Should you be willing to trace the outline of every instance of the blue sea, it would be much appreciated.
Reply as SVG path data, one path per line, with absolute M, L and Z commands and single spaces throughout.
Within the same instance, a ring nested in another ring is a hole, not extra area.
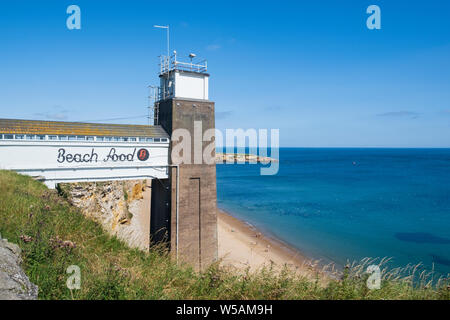
M 295 247 L 309 257 L 321 260 L 325 263 L 334 262 L 339 266 L 345 265 L 348 260 L 353 261 L 368 257 L 392 257 L 391 268 L 411 264 L 422 263 L 426 269 L 432 270 L 433 266 L 437 274 L 446 275 L 450 272 L 450 149 L 388 149 L 346 148 L 281 148 L 279 173 L 273 176 L 260 176 L 260 165 L 252 164 L 217 165 L 218 206 L 234 216 Z

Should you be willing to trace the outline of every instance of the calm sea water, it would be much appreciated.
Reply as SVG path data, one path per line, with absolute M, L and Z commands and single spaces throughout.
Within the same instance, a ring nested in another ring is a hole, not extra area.
M 348 261 L 359 260 L 365 257 L 393 257 L 391 266 L 404 266 L 409 263 L 422 263 L 431 271 L 433 262 L 435 271 L 444 274 L 450 273 L 450 149 L 321 149 L 285 148 L 280 150 L 280 170 L 276 176 L 260 176 L 259 165 L 217 165 L 218 207 L 296 247 L 310 257 L 321 259 L 325 262 L 333 261 L 342 266 Z

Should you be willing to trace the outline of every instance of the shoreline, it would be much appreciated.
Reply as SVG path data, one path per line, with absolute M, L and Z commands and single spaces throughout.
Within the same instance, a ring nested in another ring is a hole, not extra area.
M 234 268 L 240 271 L 247 271 L 253 272 L 261 269 L 265 266 L 280 270 L 285 266 L 303 276 L 311 277 L 319 275 L 323 277 L 326 276 L 318 262 L 308 257 L 299 250 L 277 238 L 262 231 L 245 221 L 237 218 L 222 209 L 218 209 L 217 220 L 218 218 L 218 253 L 222 265 Z

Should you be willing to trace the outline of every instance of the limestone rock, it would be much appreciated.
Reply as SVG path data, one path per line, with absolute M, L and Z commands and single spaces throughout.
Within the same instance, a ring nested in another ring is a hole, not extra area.
M 0 236 L 0 300 L 35 300 L 38 296 L 38 287 L 30 282 L 28 278 L 20 266 L 22 261 L 20 256 L 21 250 L 17 245 L 9 242 Z
M 132 180 L 128 181 L 113 181 L 101 182 L 64 184 L 60 186 L 70 202 L 75 206 L 80 208 L 85 216 L 92 219 L 102 225 L 103 229 L 112 235 L 116 236 L 132 247 L 147 250 L 149 245 L 149 229 L 150 181 L 142 180 Z M 144 192 L 148 196 L 144 200 Z

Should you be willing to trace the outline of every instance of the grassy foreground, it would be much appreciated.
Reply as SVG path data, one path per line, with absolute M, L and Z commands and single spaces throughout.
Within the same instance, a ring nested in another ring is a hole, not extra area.
M 369 290 L 366 285 L 367 275 L 361 272 L 361 266 L 353 265 L 348 268 L 341 280 L 330 280 L 325 286 L 316 281 L 300 277 L 287 270 L 277 273 L 269 269 L 253 274 L 239 275 L 216 265 L 211 266 L 208 270 L 200 274 L 185 266 L 177 266 L 166 253 L 155 248 L 148 253 L 129 248 L 117 239 L 106 234 L 98 224 L 85 218 L 81 213 L 53 191 L 48 190 L 44 185 L 25 176 L 18 175 L 12 172 L 0 171 L 0 232 L 3 238 L 18 244 L 22 249 L 23 267 L 32 282 L 39 286 L 39 299 L 46 299 L 307 299 L 450 299 L 450 289 L 448 280 L 442 281 L 437 287 L 424 283 L 412 286 L 409 278 L 384 276 L 380 290 Z M 65 284 L 69 276 L 66 271 L 70 265 L 78 265 L 81 270 L 81 290 L 69 290 Z

